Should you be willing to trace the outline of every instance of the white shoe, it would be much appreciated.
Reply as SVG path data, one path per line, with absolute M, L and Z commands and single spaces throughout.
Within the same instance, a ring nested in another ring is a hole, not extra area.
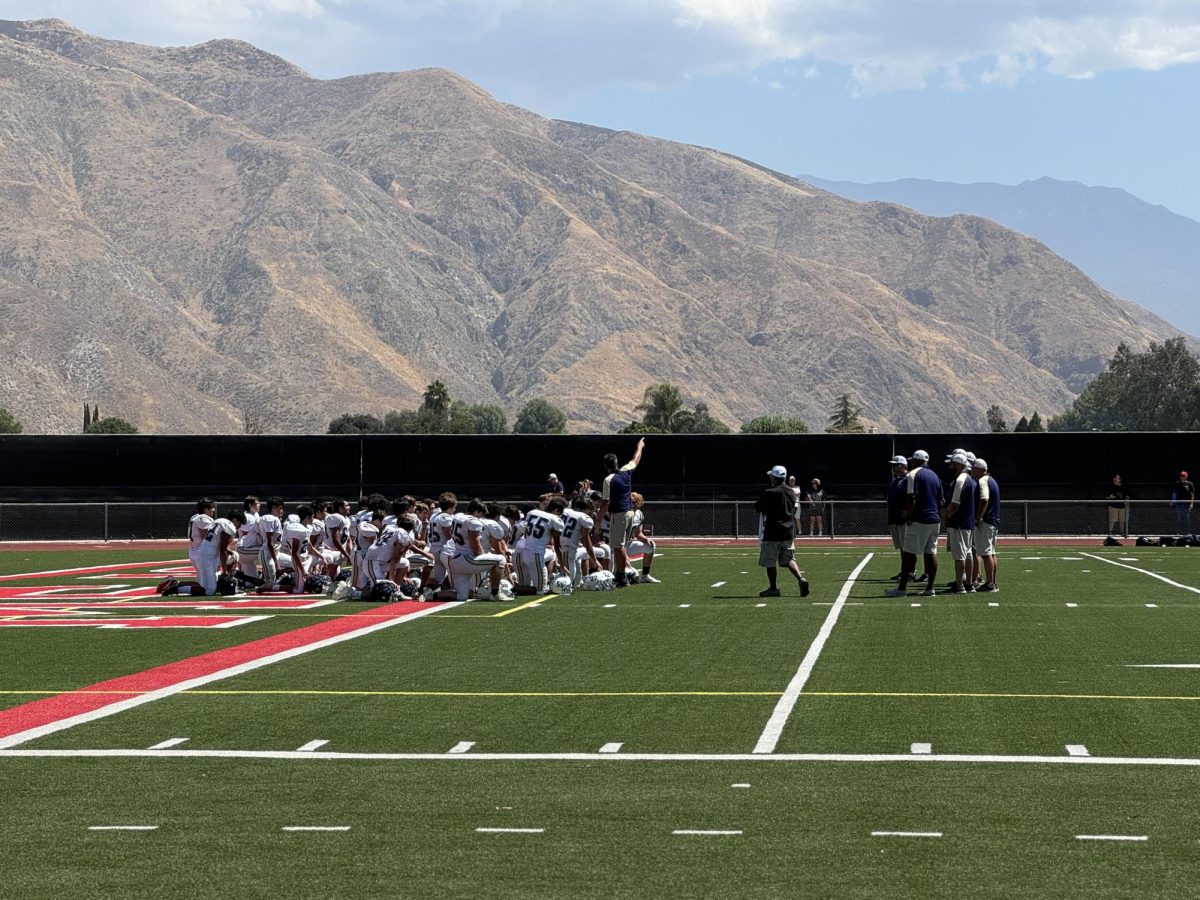
M 648 583 L 657 584 L 662 582 L 658 579 L 649 574 L 642 574 L 640 578 L 642 583 Z
M 330 598 L 335 601 L 343 601 L 349 598 L 354 588 L 347 582 L 343 581 L 338 583 L 334 588 Z

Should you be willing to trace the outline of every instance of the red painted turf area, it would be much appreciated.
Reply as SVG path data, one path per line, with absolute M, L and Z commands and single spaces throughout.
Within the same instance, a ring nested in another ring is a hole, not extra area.
M 138 695 L 173 686 L 191 679 L 213 674 L 232 667 L 368 627 L 381 619 L 396 618 L 440 605 L 408 601 L 396 603 L 329 620 L 235 646 L 213 651 L 93 685 L 0 711 L 0 737 L 6 737 L 30 729 L 96 710 L 120 701 L 122 695 Z

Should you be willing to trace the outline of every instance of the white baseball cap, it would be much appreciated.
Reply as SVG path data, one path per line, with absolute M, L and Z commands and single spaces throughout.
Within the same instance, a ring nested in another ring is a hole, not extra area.
M 787 479 L 787 471 L 785 467 L 778 465 L 776 465 L 769 470 L 767 474 L 771 477 L 781 479 Z
M 967 457 L 964 453 L 958 452 L 949 457 L 947 461 L 953 464 L 959 464 L 965 466 L 970 465 Z
M 908 462 L 907 458 L 902 455 L 898 454 L 891 459 L 891 465 L 903 465 L 907 466 Z
M 930 458 L 928 453 L 923 450 L 918 450 L 913 453 L 911 458 L 914 459 L 923 461 L 928 462 Z
M 955 448 L 951 453 L 946 456 L 945 462 L 953 462 L 955 456 L 962 456 L 966 457 L 966 451 L 961 448 Z
M 973 461 L 972 468 L 987 471 L 988 467 L 987 461 L 980 457 L 976 457 Z

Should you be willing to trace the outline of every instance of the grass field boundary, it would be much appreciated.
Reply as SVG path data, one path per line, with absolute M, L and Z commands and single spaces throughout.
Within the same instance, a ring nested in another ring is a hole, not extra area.
M 186 558 L 181 560 L 177 559 L 151 562 L 141 561 L 98 565 L 23 573 L 13 573 L 0 576 L 0 582 L 5 582 L 33 578 L 56 577 L 62 575 L 83 575 L 113 572 L 119 572 L 129 569 L 151 569 L 155 567 L 189 565 L 190 561 Z
M 1200 758 L 1166 757 L 1122 757 L 1049 755 L 865 753 L 660 753 L 638 752 L 605 753 L 597 752 L 483 752 L 449 753 L 204 749 L 168 749 L 156 750 L 141 748 L 57 749 L 15 748 L 0 750 L 0 762 L 9 758 L 98 758 L 209 759 L 362 761 L 515 762 L 602 762 L 625 763 L 726 762 L 906 764 L 1053 765 L 1200 768 Z
M 784 728 L 805 685 L 837 621 L 856 580 L 875 555 L 870 551 L 858 564 L 845 582 L 818 633 L 811 644 L 796 673 L 777 704 L 754 749 L 754 754 L 768 754 L 773 753 Z
M 362 613 L 349 615 L 241 644 L 212 651 L 92 685 L 94 689 L 139 689 L 145 692 L 118 700 L 75 692 L 64 693 L 0 711 L 0 750 L 105 717 L 198 687 L 331 646 L 456 606 L 459 602 L 427 604 L 404 602 L 392 604 L 386 608 L 391 617 L 363 625 Z M 375 611 L 366 610 L 367 615 L 379 619 Z
M 1115 566 L 1131 570 L 1158 580 L 1171 586 L 1185 590 L 1193 593 L 1200 594 L 1200 588 L 1187 585 L 1177 582 L 1157 573 L 1121 562 L 1083 551 L 1080 551 L 1081 555 L 1093 559 Z

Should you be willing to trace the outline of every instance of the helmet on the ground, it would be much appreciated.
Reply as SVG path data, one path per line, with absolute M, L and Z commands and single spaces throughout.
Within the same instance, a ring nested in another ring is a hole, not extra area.
M 570 577 L 565 575 L 555 578 L 551 586 L 551 592 L 558 595 L 568 595 L 572 593 L 572 581 Z
M 610 591 L 614 589 L 615 579 L 612 573 L 604 570 L 593 573 L 584 578 L 581 586 L 586 590 L 599 591 Z
M 369 596 L 370 601 L 379 602 L 392 602 L 396 597 L 399 592 L 397 584 L 389 580 L 381 580 L 374 583 Z
M 628 584 L 637 584 L 641 580 L 637 570 L 629 566 L 625 571 L 625 579 Z
M 239 586 L 237 580 L 232 575 L 223 572 L 218 575 L 216 586 L 216 592 L 221 595 L 226 596 L 237 594 Z
M 304 593 L 313 594 L 325 593 L 332 585 L 332 579 L 325 575 L 321 574 L 312 574 L 305 579 L 304 586 Z

